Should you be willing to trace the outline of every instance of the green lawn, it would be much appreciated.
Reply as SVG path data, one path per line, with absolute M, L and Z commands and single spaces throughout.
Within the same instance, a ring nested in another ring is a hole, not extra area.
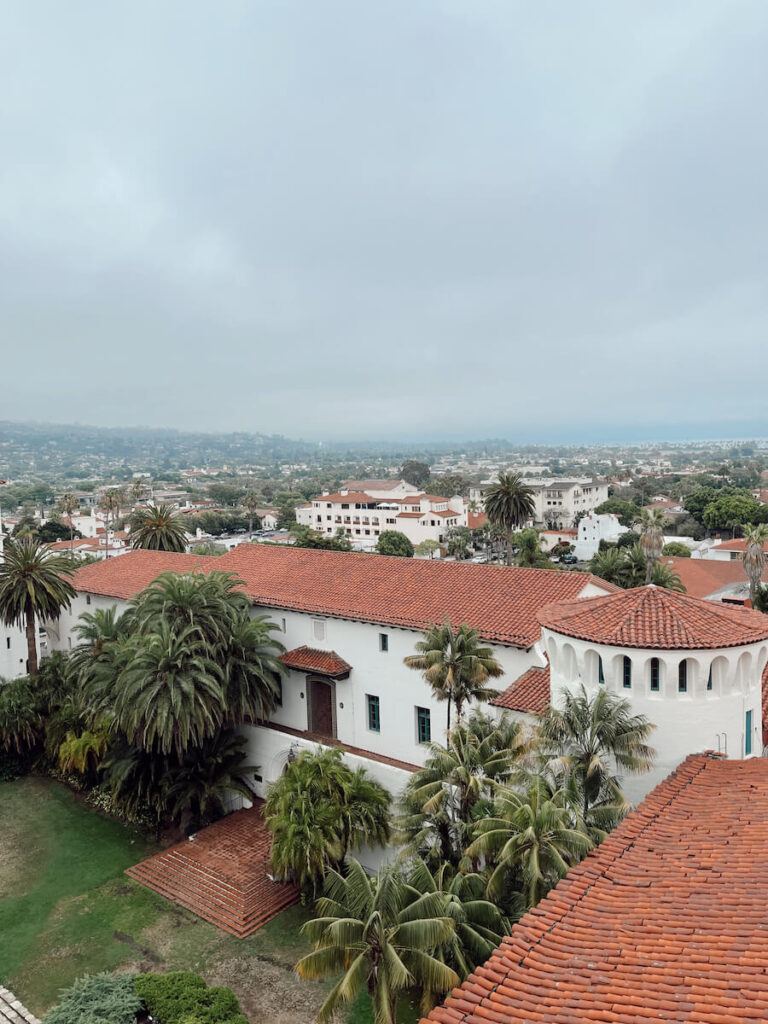
M 276 1024 L 312 1024 L 328 985 L 301 981 L 291 969 L 309 947 L 298 932 L 309 911 L 299 906 L 291 908 L 247 940 L 238 941 L 124 876 L 124 869 L 154 852 L 153 844 L 136 831 L 104 817 L 79 802 L 65 787 L 48 779 L 28 778 L 0 785 L 0 982 L 10 988 L 39 1016 L 56 1001 L 58 991 L 82 974 L 118 968 L 144 970 L 195 970 L 212 983 L 232 986 L 248 1019 Z M 370 1024 L 370 1004 L 365 998 L 351 1009 L 348 1024 Z M 398 1024 L 409 1024 L 418 1019 L 418 1012 L 404 999 Z

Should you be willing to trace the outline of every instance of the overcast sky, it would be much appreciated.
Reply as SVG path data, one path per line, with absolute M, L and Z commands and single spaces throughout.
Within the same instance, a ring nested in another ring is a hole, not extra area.
M 768 7 L 766 0 L 474 0 L 121 2 L 6 0 L 0 38 L 0 418 L 276 432 L 309 439 L 507 437 L 533 441 L 768 435 L 765 398 L 768 369 Z

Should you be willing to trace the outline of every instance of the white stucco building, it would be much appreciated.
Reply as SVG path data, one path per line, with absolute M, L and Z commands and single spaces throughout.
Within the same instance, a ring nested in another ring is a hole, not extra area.
M 553 529 L 573 527 L 576 515 L 580 512 L 591 512 L 608 499 L 608 483 L 591 477 L 563 479 L 552 477 L 546 479 L 532 478 L 524 478 L 522 482 L 532 490 L 535 510 L 535 522 Z M 470 490 L 470 499 L 479 507 L 484 507 L 485 491 L 496 481 L 491 479 Z
M 26 674 L 27 670 L 27 643 L 24 629 L 15 625 L 10 626 L 0 623 L 0 680 L 10 680 Z
M 589 513 L 579 521 L 574 553 L 579 560 L 588 561 L 598 552 L 600 541 L 604 540 L 608 543 L 616 543 L 621 535 L 628 532 L 627 528 L 621 525 L 618 516 L 614 514 L 603 514 Z
M 296 510 L 296 521 L 328 536 L 334 536 L 340 529 L 356 549 L 371 550 L 376 546 L 380 534 L 386 530 L 402 532 L 416 545 L 425 540 L 443 543 L 451 527 L 467 526 L 467 504 L 461 496 L 446 498 L 421 492 L 401 481 L 396 483 L 386 495 L 381 488 L 370 491 L 359 491 L 343 488 L 337 492 L 322 495 Z
M 565 690 L 572 691 L 583 684 L 590 694 L 602 687 L 630 701 L 633 714 L 644 714 L 656 727 L 650 742 L 657 752 L 654 768 L 648 775 L 624 777 L 624 789 L 632 800 L 640 799 L 690 754 L 711 749 L 735 759 L 761 756 L 763 747 L 763 678 L 768 662 L 768 617 L 747 609 L 727 606 L 650 586 L 602 597 L 557 604 L 540 612 L 543 648 L 549 661 L 550 700 L 558 706 Z

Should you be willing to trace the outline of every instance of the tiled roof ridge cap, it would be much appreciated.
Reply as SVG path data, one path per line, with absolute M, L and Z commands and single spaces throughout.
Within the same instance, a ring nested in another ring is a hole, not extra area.
M 609 861 L 590 883 L 559 912 L 552 923 L 530 942 L 524 954 L 510 961 L 518 967 L 523 966 L 547 935 L 551 934 L 595 886 L 601 880 L 607 877 L 607 871 L 632 849 L 648 829 L 652 827 L 659 817 L 677 798 L 706 768 L 709 762 L 719 760 L 718 756 L 707 753 L 690 754 L 677 768 L 645 797 L 637 807 L 603 842 L 588 853 L 535 907 L 528 911 L 512 928 L 519 928 L 525 917 L 536 912 L 539 906 L 550 900 L 556 890 L 571 876 L 582 871 L 591 859 L 597 856 L 605 843 L 612 839 L 623 838 L 619 833 L 629 830 L 628 825 L 634 816 L 640 814 L 642 809 L 654 795 L 665 789 L 670 790 L 670 795 L 626 843 L 613 854 L 609 854 Z M 504 974 L 481 998 L 471 1010 L 461 1012 L 457 1023 L 470 1021 L 479 1005 L 492 997 L 507 979 L 508 974 Z M 464 983 L 451 991 L 446 1001 L 473 979 L 478 969 L 469 975 Z M 510 944 L 511 935 L 503 938 L 496 951 L 500 951 Z M 682 776 L 683 769 L 694 764 L 698 767 L 695 772 Z M 421 1024 L 429 1019 L 423 1018 Z

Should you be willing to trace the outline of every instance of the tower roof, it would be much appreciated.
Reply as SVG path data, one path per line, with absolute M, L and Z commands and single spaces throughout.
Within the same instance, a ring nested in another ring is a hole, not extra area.
M 686 649 L 714 649 L 740 646 L 768 639 L 768 616 L 749 609 L 730 607 L 649 585 L 610 595 L 567 601 L 549 605 L 539 611 L 539 620 L 542 626 L 570 637 L 610 646 L 665 650 Z

